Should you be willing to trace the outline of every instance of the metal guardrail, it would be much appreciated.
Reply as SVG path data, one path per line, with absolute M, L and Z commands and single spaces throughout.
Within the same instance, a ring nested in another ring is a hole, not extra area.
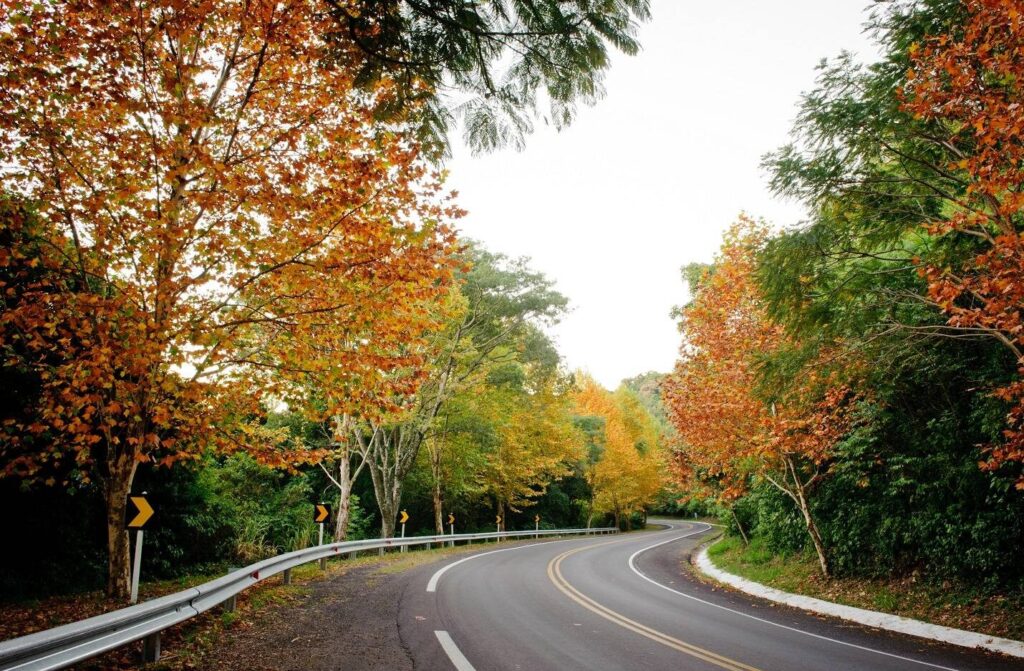
M 321 545 L 279 555 L 236 570 L 206 583 L 132 606 L 10 640 L 0 642 L 0 671 L 45 671 L 62 668 L 138 640 L 144 640 L 143 655 L 144 662 L 156 662 L 160 654 L 160 632 L 228 601 L 232 606 L 237 595 L 256 583 L 304 564 L 361 551 L 450 542 L 531 537 L 617 533 L 617 528 L 496 532 L 361 540 Z

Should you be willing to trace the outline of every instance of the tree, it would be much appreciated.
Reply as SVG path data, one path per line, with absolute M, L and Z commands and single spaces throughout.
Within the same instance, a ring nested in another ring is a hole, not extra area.
M 578 415 L 598 418 L 601 427 L 600 456 L 588 465 L 587 477 L 592 490 L 591 514 L 608 512 L 614 515 L 616 526 L 620 526 L 622 515 L 626 516 L 628 529 L 633 512 L 645 509 L 659 494 L 663 486 L 664 467 L 661 457 L 661 437 L 655 420 L 631 391 L 623 386 L 612 395 L 586 374 L 577 374 L 574 404 Z
M 542 374 L 532 380 L 522 373 L 510 376 L 483 392 L 493 396 L 488 405 L 492 412 L 487 418 L 492 428 L 492 440 L 482 443 L 483 463 L 477 477 L 482 491 L 494 500 L 497 513 L 502 519 L 498 529 L 505 530 L 507 511 L 518 512 L 544 493 L 549 483 L 569 474 L 571 464 L 579 460 L 581 453 L 581 442 L 573 424 L 567 395 L 554 375 Z
M 783 390 L 766 391 L 762 384 L 766 361 L 784 356 L 791 346 L 781 327 L 769 319 L 755 279 L 758 252 L 763 249 L 769 233 L 767 227 L 744 217 L 727 232 L 716 263 L 697 286 L 692 303 L 681 310 L 680 329 L 684 337 L 680 360 L 664 386 L 671 419 L 679 434 L 681 467 L 687 475 L 715 483 L 713 489 L 726 504 L 744 494 L 752 479 L 763 478 L 793 500 L 801 514 L 817 554 L 823 576 L 829 576 L 828 554 L 810 504 L 811 491 L 828 472 L 829 461 L 836 444 L 850 429 L 851 394 L 845 385 L 822 373 L 822 360 L 802 369 L 794 382 Z
M 356 73 L 357 81 L 372 88 L 383 82 L 395 83 L 393 95 L 380 99 L 376 109 L 380 117 L 413 113 L 419 122 L 420 139 L 440 148 L 453 121 L 462 118 L 466 143 L 476 151 L 487 151 L 506 144 L 522 147 L 525 135 L 532 130 L 539 104 L 546 104 L 543 122 L 561 128 L 571 123 L 577 102 L 591 104 L 602 96 L 602 77 L 609 64 L 609 45 L 627 54 L 638 53 L 637 23 L 650 18 L 649 0 L 499 0 L 483 3 L 468 3 L 451 0 L 360 0 L 356 2 L 327 1 L 336 24 L 329 35 L 343 44 L 339 58 Z M 351 42 L 360 48 L 356 55 L 347 48 Z
M 0 167 L 6 187 L 33 205 L 41 228 L 31 242 L 49 258 L 43 264 L 64 274 L 59 284 L 27 286 L 17 306 L 5 306 L 3 349 L 44 380 L 33 420 L 6 424 L 1 448 L 7 476 L 41 480 L 44 467 L 74 465 L 75 477 L 100 481 L 107 503 L 110 594 L 123 597 L 128 591 L 128 538 L 123 528 L 126 500 L 138 465 L 193 458 L 208 446 L 252 451 L 264 464 L 287 466 L 309 456 L 260 426 L 262 394 L 285 391 L 289 373 L 321 372 L 325 357 L 310 357 L 304 330 L 351 340 L 346 363 L 350 389 L 409 363 L 383 354 L 430 323 L 415 312 L 389 310 L 398 300 L 446 292 L 448 234 L 443 221 L 454 212 L 437 196 L 439 183 L 402 127 L 375 124 L 372 107 L 390 92 L 385 85 L 357 93 L 351 72 L 332 63 L 345 45 L 320 39 L 335 25 L 313 2 L 249 2 L 188 5 L 172 2 L 107 4 L 84 1 L 57 6 L 5 4 L 0 10 L 4 34 L 0 41 Z
M 963 3 L 968 17 L 963 25 L 908 47 L 911 63 L 902 95 L 904 110 L 936 127 L 936 140 L 946 147 L 948 160 L 941 168 L 960 182 L 959 196 L 938 216 L 921 222 L 932 235 L 972 238 L 978 249 L 955 267 L 925 259 L 920 271 L 927 280 L 929 297 L 949 316 L 948 325 L 955 329 L 992 336 L 1012 353 L 1020 374 L 1024 375 L 1024 323 L 1020 314 L 1024 303 L 1024 238 L 1020 232 L 1024 221 L 1024 112 L 1020 104 L 1024 71 L 1024 23 L 1018 3 L 989 0 L 968 0 Z M 1003 442 L 991 446 L 983 468 L 994 470 L 1009 462 L 1024 462 L 1024 380 L 1019 379 L 995 390 L 995 395 L 1010 404 Z M 1024 472 L 1016 481 L 1017 489 L 1024 489 Z
M 449 317 L 442 329 L 437 330 L 426 346 L 424 356 L 429 362 L 425 379 L 415 394 L 386 394 L 392 412 L 378 417 L 360 417 L 354 426 L 354 434 L 370 472 L 382 518 L 382 531 L 385 537 L 392 535 L 401 500 L 403 482 L 415 463 L 420 448 L 436 426 L 436 419 L 445 403 L 461 390 L 470 386 L 494 365 L 515 359 L 514 343 L 525 347 L 536 346 L 535 327 L 556 321 L 565 309 L 567 301 L 542 274 L 530 270 L 526 259 L 511 260 L 499 254 L 493 254 L 472 244 L 467 245 L 463 260 L 468 269 L 457 278 L 459 288 L 450 298 Z

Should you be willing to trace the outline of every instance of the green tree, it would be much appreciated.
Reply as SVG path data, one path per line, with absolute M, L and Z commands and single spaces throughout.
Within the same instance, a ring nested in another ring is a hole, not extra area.
M 394 409 L 382 418 L 359 418 L 353 424 L 353 434 L 373 481 L 385 536 L 392 535 L 401 500 L 403 482 L 415 464 L 420 449 L 429 435 L 437 429 L 437 418 L 447 402 L 462 390 L 473 386 L 495 366 L 515 360 L 518 347 L 531 352 L 538 365 L 553 367 L 557 365 L 557 356 L 539 335 L 538 327 L 555 322 L 566 309 L 567 301 L 544 275 L 531 270 L 526 259 L 509 259 L 503 255 L 491 253 L 470 242 L 463 255 L 468 270 L 458 278 L 459 288 L 452 295 L 448 321 L 429 343 L 427 377 L 415 394 L 387 398 L 380 405 Z M 434 441 L 431 446 L 443 450 L 444 442 Z M 439 505 L 435 510 L 435 519 L 440 520 Z
M 378 99 L 378 115 L 386 118 L 411 115 L 419 125 L 422 140 L 442 150 L 448 130 L 456 119 L 462 119 L 466 143 L 478 152 L 509 144 L 521 148 L 526 134 L 531 133 L 541 105 L 543 122 L 561 129 L 572 121 L 577 103 L 591 104 L 603 95 L 602 78 L 610 64 L 609 47 L 630 55 L 640 51 L 636 36 L 639 22 L 650 18 L 649 0 L 496 0 L 470 3 L 454 0 L 326 0 L 338 28 L 329 38 L 339 41 L 339 58 L 355 70 L 358 83 L 371 88 L 384 80 L 398 84 L 393 94 Z M 348 51 L 349 42 L 359 47 L 357 56 Z

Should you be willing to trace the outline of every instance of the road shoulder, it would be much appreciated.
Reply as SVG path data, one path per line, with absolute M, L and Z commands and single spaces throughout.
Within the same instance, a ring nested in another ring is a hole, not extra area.
M 740 591 L 766 600 L 822 615 L 834 617 L 871 627 L 964 647 L 977 648 L 1008 655 L 1024 658 L 1024 642 L 933 624 L 896 615 L 844 605 L 816 598 L 782 591 L 727 572 L 714 565 L 708 553 L 708 545 L 704 545 L 693 556 L 693 564 L 700 572 L 718 582 Z

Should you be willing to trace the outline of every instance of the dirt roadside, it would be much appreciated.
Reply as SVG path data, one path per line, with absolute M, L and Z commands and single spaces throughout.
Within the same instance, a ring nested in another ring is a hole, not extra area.
M 291 586 L 274 578 L 239 595 L 237 610 L 229 613 L 218 607 L 162 634 L 162 658 L 155 665 L 140 665 L 141 644 L 135 643 L 71 667 L 77 671 L 321 671 L 333 670 L 358 671 L 380 670 L 411 671 L 414 664 L 399 635 L 399 611 L 403 593 L 410 583 L 449 560 L 495 548 L 488 544 L 331 561 L 323 572 L 314 563 L 295 570 Z
M 398 632 L 398 610 L 401 595 L 414 573 L 408 570 L 385 574 L 382 569 L 392 568 L 386 563 L 362 567 L 310 582 L 290 600 L 272 606 L 245 625 L 225 628 L 218 640 L 189 655 L 180 665 L 168 664 L 169 668 L 226 671 L 321 671 L 337 669 L 357 671 L 376 669 L 412 670 L 412 658 L 403 647 Z

